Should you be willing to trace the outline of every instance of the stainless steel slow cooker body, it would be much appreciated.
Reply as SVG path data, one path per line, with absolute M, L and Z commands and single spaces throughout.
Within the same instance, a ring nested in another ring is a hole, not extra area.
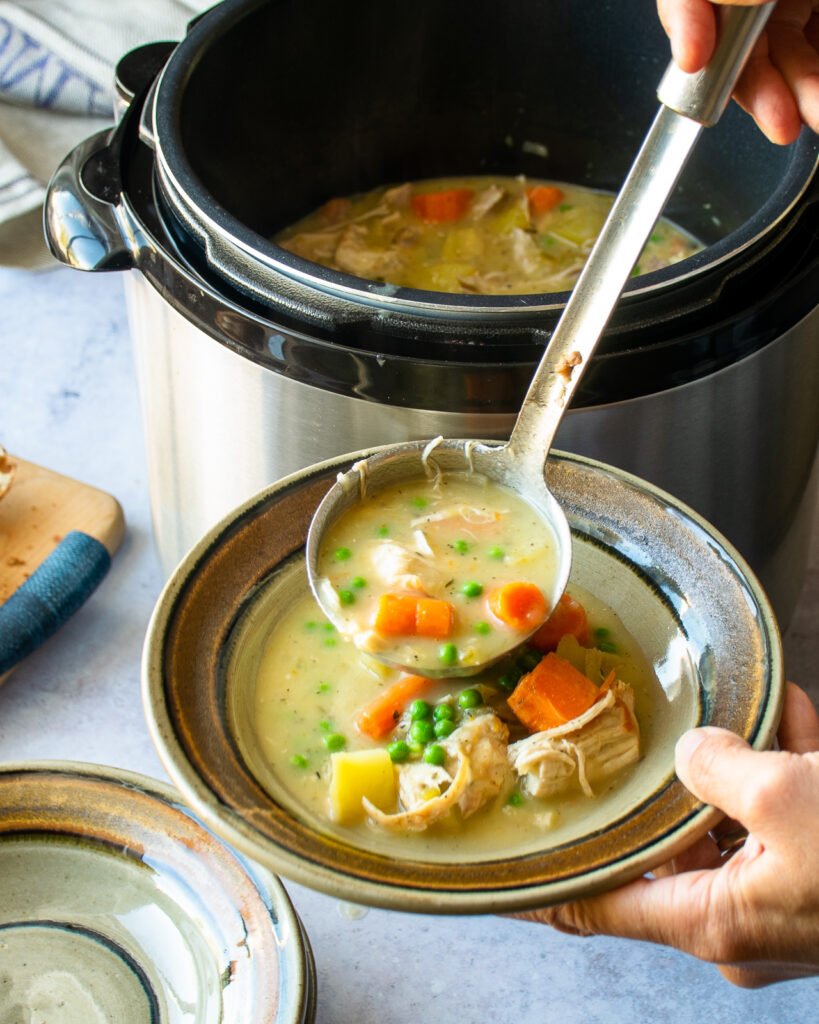
M 116 131 L 86 140 L 56 173 L 45 208 L 48 240 L 61 260 L 83 269 L 136 269 L 126 279 L 145 428 L 156 539 L 166 571 L 219 516 L 272 480 L 329 456 L 379 443 L 436 435 L 500 438 L 507 435 L 536 360 L 567 297 L 558 295 L 498 300 L 379 288 L 292 258 L 267 240 L 274 229 L 329 195 L 411 177 L 473 169 L 480 145 L 486 170 L 519 170 L 615 188 L 656 105 L 652 96 L 668 53 L 662 34 L 620 42 L 641 59 L 641 112 L 628 108 L 623 76 L 615 75 L 603 109 L 607 117 L 590 132 L 592 156 L 583 155 L 578 109 L 552 113 L 567 142 L 552 173 L 542 145 L 543 123 L 526 123 L 526 81 L 505 82 L 498 64 L 487 61 L 489 81 L 509 102 L 489 101 L 469 74 L 456 101 L 472 112 L 458 124 L 461 156 L 438 121 L 408 120 L 409 108 L 390 113 L 380 92 L 363 109 L 364 72 L 339 82 L 336 65 L 287 104 L 259 90 L 259 55 L 276 53 L 276 73 L 294 72 L 281 54 L 301 52 L 325 13 L 317 61 L 352 46 L 355 67 L 373 53 L 372 39 L 400 17 L 368 2 L 357 14 L 358 42 L 335 9 L 289 2 L 228 1 L 197 21 L 182 44 L 149 46 L 124 57 L 117 72 L 124 113 Z M 801 585 L 816 482 L 819 252 L 816 192 L 817 138 L 808 132 L 788 151 L 770 147 L 736 110 L 714 132 L 672 203 L 675 218 L 710 242 L 700 257 L 635 280 L 611 324 L 558 437 L 558 446 L 621 466 L 673 492 L 721 528 L 757 570 L 782 620 L 787 620 Z M 463 4 L 420 3 L 411 9 L 419 26 L 437 16 L 439 48 L 428 49 L 416 24 L 406 42 L 416 56 L 406 88 L 417 97 L 461 79 L 499 24 L 499 4 L 483 2 L 469 8 L 484 30 L 470 35 L 472 61 L 454 45 L 453 28 L 466 11 Z M 595 90 L 615 66 L 604 25 L 591 38 L 576 5 L 532 2 L 524 17 L 560 15 L 564 75 L 585 33 L 594 55 L 578 69 Z M 504 138 L 465 144 L 483 120 Z M 409 67 L 399 46 L 379 66 Z M 318 115 L 332 79 L 334 117 Z M 701 194 L 710 165 L 717 166 L 706 198 Z M 346 124 L 351 153 L 338 148 Z M 507 51 L 518 36 L 507 26 Z

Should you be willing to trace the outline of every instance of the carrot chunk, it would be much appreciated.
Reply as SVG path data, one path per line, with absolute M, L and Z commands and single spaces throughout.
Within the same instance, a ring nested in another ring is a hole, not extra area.
M 454 623 L 454 609 L 452 605 L 442 600 L 427 598 L 421 598 L 417 604 L 415 622 L 416 631 L 417 635 L 442 639 L 447 637 L 451 634 Z
M 380 634 L 389 636 L 404 635 L 414 635 L 416 619 L 417 597 L 410 595 L 398 595 L 388 593 L 381 595 L 374 623 L 374 629 Z
M 592 706 L 599 694 L 598 687 L 566 660 L 549 652 L 531 672 L 521 678 L 508 700 L 508 704 L 520 721 L 532 732 L 538 732 L 559 726 L 581 715 Z
M 414 213 L 423 220 L 430 223 L 440 223 L 458 220 L 467 212 L 472 196 L 472 190 L 467 188 L 455 188 L 445 190 L 414 195 L 411 199 L 411 207 Z
M 388 593 L 381 595 L 373 625 L 376 632 L 386 636 L 407 636 L 418 635 L 442 639 L 450 635 L 454 626 L 455 610 L 449 602 L 433 598 L 426 598 L 415 595 L 400 595 Z
M 416 675 L 405 675 L 381 692 L 358 712 L 355 719 L 355 725 L 360 732 L 376 740 L 383 738 L 393 730 L 407 705 L 414 699 L 426 691 L 433 684 L 430 679 Z
M 488 600 L 490 610 L 500 620 L 513 628 L 522 632 L 531 630 L 545 619 L 548 611 L 547 602 L 541 590 L 533 583 L 525 581 L 514 581 L 495 588 L 490 592 Z
M 540 215 L 545 213 L 552 209 L 560 202 L 564 195 L 563 191 L 557 187 L 544 185 L 534 185 L 526 189 L 526 193 L 528 200 L 531 212 L 536 215 Z
M 582 604 L 573 598 L 568 593 L 564 593 L 544 624 L 530 637 L 530 643 L 539 649 L 545 651 L 555 650 L 562 637 L 569 634 L 574 635 L 582 647 L 588 645 L 589 637 L 587 614 Z

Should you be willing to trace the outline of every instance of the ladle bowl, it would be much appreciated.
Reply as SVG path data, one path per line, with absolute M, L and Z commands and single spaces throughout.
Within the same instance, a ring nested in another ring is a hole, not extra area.
M 549 535 L 557 555 L 555 571 L 549 580 L 539 581 L 549 609 L 555 607 L 568 582 L 571 566 L 572 549 L 570 528 L 562 508 L 547 486 L 542 458 L 534 462 L 508 445 L 490 445 L 473 440 L 437 438 L 431 441 L 418 441 L 391 445 L 380 453 L 355 463 L 347 472 L 338 475 L 337 480 L 318 507 L 311 523 L 306 545 L 306 559 L 310 578 L 316 581 L 314 592 L 328 617 L 342 631 L 347 627 L 338 606 L 329 598 L 324 588 L 330 584 L 322 578 L 319 568 L 320 545 L 334 522 L 358 504 L 365 495 L 371 497 L 379 491 L 399 482 L 428 479 L 439 473 L 468 473 L 483 477 L 526 496 L 527 501 L 542 518 L 545 532 Z M 517 632 L 507 647 L 490 660 L 469 665 L 407 664 L 395 661 L 390 651 L 372 652 L 384 663 L 433 678 L 470 676 L 508 654 L 510 648 L 523 644 L 541 623 L 534 623 L 528 632 Z

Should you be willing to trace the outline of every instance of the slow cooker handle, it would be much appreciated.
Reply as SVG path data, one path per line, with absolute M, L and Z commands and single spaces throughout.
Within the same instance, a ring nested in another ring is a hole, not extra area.
M 121 58 L 116 71 L 116 106 L 121 116 L 117 126 L 97 133 L 78 145 L 63 161 L 51 179 L 44 202 L 44 230 L 49 249 L 56 258 L 73 268 L 89 271 L 105 271 L 129 269 L 136 265 L 128 229 L 120 225 L 119 216 L 123 187 L 121 170 L 123 150 L 129 123 L 142 108 L 149 93 L 176 44 L 172 42 L 157 42 L 140 47 Z
M 121 193 L 118 162 L 112 154 L 111 145 L 116 131 L 104 130 L 87 139 L 70 152 L 54 174 L 48 187 L 44 205 L 44 230 L 49 249 L 58 260 L 76 269 L 88 271 L 107 271 L 129 269 L 135 265 L 132 251 L 118 224 L 116 201 Z

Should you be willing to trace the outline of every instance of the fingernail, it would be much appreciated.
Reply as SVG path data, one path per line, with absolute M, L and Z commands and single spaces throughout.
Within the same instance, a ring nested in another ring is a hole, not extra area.
M 675 758 L 677 765 L 688 763 L 696 750 L 706 737 L 704 733 L 701 729 L 692 729 L 683 734 L 677 742 L 675 749 Z

